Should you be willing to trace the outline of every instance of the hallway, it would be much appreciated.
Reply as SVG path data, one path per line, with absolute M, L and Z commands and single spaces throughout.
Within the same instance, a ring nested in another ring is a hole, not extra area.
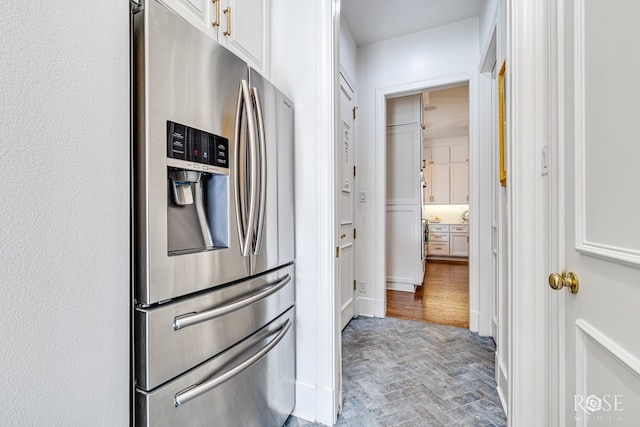
M 365 427 L 382 426 L 506 426 L 506 419 L 496 392 L 494 377 L 494 346 L 492 338 L 483 338 L 465 329 L 390 318 L 374 318 L 360 317 L 352 320 L 343 332 L 343 386 L 344 408 L 338 419 L 337 426 Z M 290 418 L 285 425 L 289 427 L 320 425 Z
M 454 326 L 468 329 L 469 325 L 469 268 L 467 262 L 444 262 L 428 261 L 422 286 L 418 287 L 415 293 L 387 290 L 387 316 L 410 320 L 415 320 L 444 325 Z

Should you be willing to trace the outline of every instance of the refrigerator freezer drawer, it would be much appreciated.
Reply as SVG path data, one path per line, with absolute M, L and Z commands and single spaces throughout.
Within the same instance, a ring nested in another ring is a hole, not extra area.
M 294 390 L 294 308 L 243 341 L 191 371 L 151 392 L 136 389 L 136 417 L 138 426 L 210 426 L 214 425 L 261 426 L 283 426 L 295 403 Z
M 261 328 L 294 304 L 293 264 L 249 280 L 228 286 L 184 300 L 150 309 L 137 309 L 135 313 L 136 371 L 136 386 L 146 390 L 151 390 L 221 352 Z

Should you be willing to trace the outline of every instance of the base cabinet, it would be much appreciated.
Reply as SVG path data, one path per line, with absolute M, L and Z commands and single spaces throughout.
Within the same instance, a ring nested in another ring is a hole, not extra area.
M 468 225 L 464 224 L 429 224 L 429 233 L 428 256 L 437 257 L 468 257 L 469 253 L 469 238 Z

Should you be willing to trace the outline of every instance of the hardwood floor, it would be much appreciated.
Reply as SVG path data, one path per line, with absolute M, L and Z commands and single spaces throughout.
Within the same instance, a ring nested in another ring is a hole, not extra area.
M 415 294 L 407 292 L 387 290 L 387 316 L 405 319 L 423 321 L 431 323 L 467 328 L 469 327 L 469 274 L 468 263 L 457 262 L 453 263 L 430 261 L 427 264 L 422 286 L 418 287 Z

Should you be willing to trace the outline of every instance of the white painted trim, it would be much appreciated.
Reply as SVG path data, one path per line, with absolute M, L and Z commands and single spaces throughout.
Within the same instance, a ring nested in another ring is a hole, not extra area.
M 296 381 L 296 386 L 295 390 L 296 398 L 296 405 L 293 410 L 292 415 L 308 421 L 315 422 L 316 420 L 316 385 Z
M 546 281 L 545 262 L 546 244 L 540 237 L 544 230 L 545 203 L 543 181 L 538 167 L 539 151 L 543 142 L 548 139 L 548 126 L 547 119 L 548 99 L 547 86 L 548 82 L 547 3 L 536 0 L 507 1 L 508 40 L 506 86 L 506 137 L 507 195 L 509 203 L 510 234 L 508 238 L 508 284 L 510 291 L 508 304 L 509 344 L 508 354 L 509 368 L 509 386 L 508 409 L 510 425 L 548 425 L 549 413 L 548 396 L 544 395 L 547 388 L 547 362 L 548 343 L 545 295 L 548 291 L 544 285 Z
M 318 325 L 324 325 L 319 328 L 319 348 L 323 348 L 330 357 L 318 357 L 318 387 L 316 395 L 316 412 L 318 422 L 330 425 L 336 422 L 341 403 L 341 347 L 340 272 L 333 248 L 337 246 L 337 239 L 339 228 L 338 199 L 341 193 L 337 190 L 336 168 L 337 144 L 341 144 L 339 108 L 340 96 L 339 57 L 339 0 L 333 0 L 329 2 L 320 2 L 316 4 L 318 32 L 317 44 L 318 62 L 322 68 L 316 73 L 317 79 L 316 93 L 317 103 L 317 161 L 318 183 L 317 188 L 318 206 L 322 212 L 318 212 L 318 217 L 325 221 L 319 221 L 318 240 L 319 247 L 325 250 L 318 250 Z
M 460 144 L 465 143 L 466 145 L 469 141 L 468 136 L 457 136 L 459 137 L 454 137 L 434 139 L 429 139 L 431 140 L 425 139 L 423 140 L 426 147 L 427 146 L 447 145 L 454 144 Z
M 415 286 L 416 285 L 411 282 L 403 281 L 388 281 L 386 287 L 387 290 L 393 290 L 397 291 L 414 293 L 415 291 Z
M 548 154 L 549 164 L 547 206 L 548 226 L 545 237 L 547 248 L 547 273 L 563 271 L 565 264 L 565 166 L 565 92 L 564 63 L 565 59 L 564 32 L 565 31 L 564 12 L 565 2 L 560 2 L 549 6 L 549 89 L 548 93 L 549 99 L 548 119 L 549 123 Z M 546 302 L 548 309 L 548 319 L 545 326 L 548 334 L 548 344 L 547 359 L 548 369 L 545 388 L 548 396 L 548 424 L 553 425 L 564 425 L 566 418 L 566 372 L 565 367 L 566 353 L 565 304 L 566 292 L 557 292 L 547 289 Z
M 584 350 L 585 339 L 588 338 L 597 344 L 614 358 L 632 374 L 640 379 L 640 360 L 634 356 L 629 352 L 583 319 L 576 319 L 575 325 L 578 331 L 576 345 L 576 354 L 583 354 L 586 352 L 578 350 Z
M 597 345 L 619 364 L 628 370 L 630 374 L 640 379 L 640 361 L 622 347 L 582 319 L 575 320 L 576 335 L 575 340 L 576 351 L 575 358 L 576 379 L 575 390 L 576 395 L 589 396 L 589 390 L 587 377 L 589 366 L 587 359 L 588 355 L 587 348 L 587 341 L 591 341 Z M 576 418 L 576 425 L 587 427 L 589 419 L 585 416 Z
M 480 314 L 479 312 L 474 310 L 472 312 L 470 309 L 469 318 L 469 329 L 472 331 L 478 331 L 480 328 Z
M 470 177 L 472 171 L 478 170 L 477 159 L 472 153 L 477 153 L 478 134 L 477 71 L 468 72 L 441 76 L 430 79 L 411 82 L 375 89 L 375 145 L 376 157 L 375 170 L 386 170 L 386 98 L 420 92 L 425 89 L 446 86 L 469 82 L 469 122 Z M 375 306 L 374 317 L 384 317 L 386 308 L 386 287 L 385 256 L 386 241 L 385 233 L 376 233 L 374 240 L 375 251 L 374 292 Z M 470 222 L 470 254 L 469 258 L 470 276 L 470 311 L 479 311 L 477 304 L 478 287 L 477 264 L 472 261 L 477 255 L 478 220 L 471 215 Z M 376 174 L 375 191 L 378 196 L 374 208 L 374 221 L 376 230 L 385 230 L 386 224 L 386 178 L 385 174 Z M 477 183 L 470 185 L 470 211 L 477 210 L 479 203 Z M 490 323 L 490 313 L 485 309 L 488 318 Z M 476 297 L 472 303 L 472 296 Z
M 508 420 L 508 407 L 506 397 L 508 394 L 503 385 L 508 386 L 508 373 L 503 360 L 500 353 L 496 352 L 495 355 L 497 368 L 495 374 L 496 378 L 497 390 L 500 401 Z
M 345 81 L 349 87 L 349 88 L 355 95 L 356 89 L 356 85 L 354 81 L 341 64 L 339 68 L 339 73 L 340 75 Z

